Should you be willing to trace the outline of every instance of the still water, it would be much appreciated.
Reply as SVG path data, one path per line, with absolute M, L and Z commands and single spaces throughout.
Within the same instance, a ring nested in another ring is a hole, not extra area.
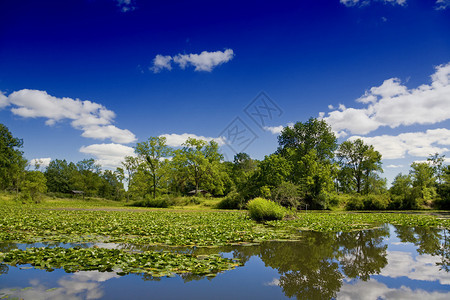
M 197 254 L 207 254 L 220 252 L 224 257 L 239 258 L 244 265 L 233 270 L 224 272 L 213 278 L 188 275 L 176 276 L 172 278 L 155 278 L 138 275 L 119 276 L 114 273 L 91 271 L 83 271 L 75 273 L 65 273 L 62 269 L 51 272 L 0 265 L 0 298 L 8 296 L 8 299 L 170 299 L 283 299 L 287 298 L 314 299 L 450 299 L 450 232 L 446 230 L 392 226 L 388 225 L 376 229 L 343 233 L 326 233 L 304 232 L 299 242 L 269 242 L 254 246 L 215 248 L 179 249 L 173 251 L 193 252 Z M 0 251 L 4 252 L 9 249 L 43 245 L 8 244 L 0 246 Z M 135 249 L 133 245 L 98 244 L 102 247 L 115 247 Z

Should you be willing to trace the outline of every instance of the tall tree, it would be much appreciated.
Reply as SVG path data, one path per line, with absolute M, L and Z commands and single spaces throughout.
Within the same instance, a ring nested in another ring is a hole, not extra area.
M 214 190 L 216 194 L 223 194 L 224 180 L 222 177 L 225 175 L 222 169 L 224 167 L 221 163 L 223 156 L 218 151 L 218 144 L 214 141 L 207 142 L 203 140 L 190 138 L 183 144 L 183 148 L 176 150 L 172 161 L 172 165 L 179 177 L 183 177 L 188 181 L 192 183 L 197 192 L 201 186 Z
M 24 170 L 26 165 L 26 161 L 23 157 L 23 152 L 19 149 L 23 147 L 23 139 L 15 138 L 6 126 L 0 123 L 0 189 L 4 189 L 13 188 L 17 191 L 21 180 L 24 176 Z
M 292 126 L 285 127 L 278 138 L 279 146 L 277 152 L 292 163 L 291 181 L 295 184 L 301 186 L 302 191 L 305 196 L 308 203 L 318 208 L 327 206 L 327 194 L 333 190 L 333 180 L 335 176 L 335 164 L 333 160 L 335 151 L 337 147 L 337 139 L 330 126 L 323 120 L 319 120 L 311 117 L 306 123 L 298 122 Z
M 341 177 L 350 176 L 352 182 L 356 192 L 360 193 L 364 192 L 366 195 L 371 189 L 371 179 L 373 179 L 374 172 L 382 171 L 381 164 L 381 155 L 378 151 L 374 150 L 373 146 L 365 144 L 360 138 L 353 141 L 345 141 L 338 147 L 337 155 L 341 169 Z M 345 183 L 349 181 L 344 179 Z
M 165 166 L 167 163 L 166 159 L 172 153 L 172 149 L 166 145 L 166 137 L 150 137 L 146 142 L 138 143 L 135 148 L 135 151 L 139 158 L 143 161 L 145 170 L 150 174 L 152 182 L 153 192 L 153 197 L 156 198 L 156 192 L 162 178 L 166 173 Z
M 118 172 L 122 172 L 124 177 L 125 179 L 126 177 L 127 187 L 128 190 L 126 194 L 127 196 L 127 202 L 129 201 L 131 184 L 135 173 L 137 170 L 139 164 L 137 158 L 132 156 L 126 156 L 121 164 L 124 168 L 118 168 Z M 126 170 L 126 175 L 125 173 Z
M 436 178 L 434 174 L 434 170 L 432 166 L 428 163 L 424 162 L 412 162 L 411 167 L 410 174 L 412 178 L 413 194 L 413 198 L 415 199 L 414 208 L 419 208 L 423 204 L 428 204 L 430 201 L 435 200 L 437 194 L 436 191 Z

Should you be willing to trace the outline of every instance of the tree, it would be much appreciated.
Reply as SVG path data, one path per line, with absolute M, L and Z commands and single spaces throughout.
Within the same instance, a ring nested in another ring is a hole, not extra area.
M 414 205 L 411 204 L 412 192 L 412 179 L 410 175 L 404 175 L 401 173 L 395 177 L 389 192 L 394 203 L 396 207 L 395 208 L 410 208 Z
M 151 178 L 151 182 L 153 189 L 153 197 L 156 198 L 156 192 L 162 178 L 166 174 L 165 170 L 165 166 L 167 163 L 166 158 L 172 153 L 172 149 L 166 145 L 166 137 L 150 137 L 147 142 L 138 143 L 135 148 L 135 151 L 139 158 L 143 161 L 145 170 L 150 174 Z
M 278 139 L 279 146 L 277 151 L 284 156 L 289 156 L 293 153 L 286 153 L 291 149 L 295 150 L 295 156 L 298 158 L 310 153 L 311 150 L 315 150 L 317 158 L 322 162 L 332 160 L 334 157 L 334 152 L 337 147 L 337 139 L 330 126 L 323 120 L 319 120 L 311 117 L 306 123 L 298 122 L 294 125 L 292 127 L 288 126 L 283 129 Z
M 134 175 L 137 170 L 139 164 L 136 157 L 130 156 L 126 156 L 124 160 L 121 164 L 123 167 L 123 169 L 119 168 L 118 167 L 118 171 L 123 173 L 124 178 L 126 178 L 128 191 L 127 192 L 127 203 L 129 200 L 131 184 Z M 126 170 L 126 174 L 125 176 L 125 172 Z
M 25 179 L 22 184 L 21 191 L 23 200 L 31 200 L 36 203 L 40 203 L 42 193 L 45 193 L 47 190 L 46 182 L 47 182 L 45 175 L 39 171 L 27 171 L 25 177 Z
M 49 193 L 50 192 L 69 193 L 74 187 L 74 174 L 78 173 L 77 166 L 71 162 L 69 163 L 65 160 L 55 159 L 50 162 L 44 174 L 47 180 L 47 185 Z
M 218 151 L 218 144 L 214 141 L 207 142 L 203 140 L 188 138 L 181 149 L 176 150 L 171 164 L 173 170 L 178 174 L 174 176 L 180 180 L 181 177 L 186 182 L 190 182 L 197 192 L 201 186 L 218 195 L 223 194 L 224 188 L 224 183 L 226 174 L 221 163 L 223 157 Z
M 335 177 L 336 167 L 333 161 L 335 151 L 337 147 L 337 140 L 329 125 L 323 120 L 319 120 L 311 118 L 306 123 L 298 122 L 291 127 L 285 127 L 278 138 L 279 146 L 277 152 L 289 161 L 292 165 L 290 180 L 295 184 L 300 186 L 308 202 L 314 206 L 323 208 L 327 207 L 327 194 L 333 190 L 333 181 Z
M 344 142 L 338 147 L 337 155 L 341 169 L 340 170 L 341 175 L 340 178 L 343 179 L 343 184 L 352 183 L 351 187 L 353 187 L 357 193 L 362 193 L 366 194 L 370 191 L 372 186 L 371 181 L 374 177 L 373 176 L 374 172 L 382 171 L 381 164 L 381 155 L 378 151 L 374 150 L 373 146 L 365 144 L 362 139 L 355 139 L 357 140 Z M 349 181 L 344 177 L 350 176 Z
M 23 140 L 21 139 L 15 138 L 6 126 L 0 123 L 0 189 L 7 189 L 12 188 L 18 191 L 20 182 L 23 178 L 26 161 L 23 157 L 23 152 L 19 149 L 23 147 Z
M 422 162 L 412 162 L 411 167 L 410 174 L 412 178 L 413 194 L 413 198 L 415 202 L 413 204 L 413 208 L 417 208 L 435 199 L 437 194 L 435 185 L 436 179 L 434 175 L 434 170 L 432 166 L 428 163 Z

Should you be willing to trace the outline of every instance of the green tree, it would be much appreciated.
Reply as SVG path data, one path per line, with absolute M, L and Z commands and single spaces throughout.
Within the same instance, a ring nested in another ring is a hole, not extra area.
M 27 171 L 25 175 L 25 179 L 22 184 L 21 191 L 23 200 L 31 200 L 36 203 L 39 203 L 41 200 L 42 194 L 47 191 L 46 181 L 47 182 L 45 175 L 39 171 Z
M 336 167 L 334 161 L 334 153 L 337 147 L 337 140 L 329 125 L 323 120 L 319 120 L 312 118 L 304 123 L 298 122 L 291 127 L 285 127 L 282 131 L 278 139 L 279 145 L 277 152 L 292 164 L 290 179 L 293 183 L 300 186 L 307 202 L 314 207 L 319 208 L 327 208 L 328 199 L 328 194 L 333 191 L 333 181 L 336 176 Z
M 397 209 L 406 208 L 411 208 L 415 205 L 412 204 L 412 179 L 410 175 L 404 175 L 400 173 L 395 177 L 389 190 L 389 192 L 393 201 L 394 208 L 399 208 Z
M 73 162 L 68 163 L 66 160 L 55 159 L 50 162 L 44 174 L 47 180 L 48 191 L 51 192 L 68 193 L 75 188 L 73 186 L 74 181 L 73 179 L 75 173 L 78 173 L 77 167 Z
M 428 163 L 422 162 L 412 162 L 411 167 L 410 174 L 412 178 L 413 194 L 414 203 L 412 208 L 418 208 L 425 204 L 430 204 L 431 201 L 435 200 L 437 194 L 436 191 L 436 179 L 434 175 L 434 170 L 432 166 Z
M 217 195 L 223 194 L 226 173 L 220 161 L 224 158 L 218 151 L 218 144 L 214 141 L 207 143 L 206 141 L 197 139 L 190 138 L 183 144 L 183 148 L 175 151 L 174 154 L 171 165 L 173 170 L 178 181 L 190 182 L 197 192 L 201 186 L 202 187 Z
M 337 156 L 339 160 L 340 170 L 340 174 L 339 178 L 343 180 L 341 185 L 345 185 L 349 183 L 353 183 L 346 188 L 353 188 L 358 193 L 368 194 L 373 189 L 373 185 L 376 181 L 374 175 L 375 172 L 382 172 L 381 163 L 381 155 L 378 151 L 374 150 L 373 146 L 365 144 L 361 139 L 355 139 L 357 140 L 344 142 L 338 147 Z
M 126 156 L 121 164 L 123 168 L 118 169 L 118 171 L 123 173 L 124 178 L 126 179 L 127 185 L 127 194 L 126 192 L 127 197 L 127 201 L 128 203 L 130 197 L 133 177 L 138 168 L 139 163 L 138 162 L 137 158 L 132 156 Z
M 151 184 L 153 188 L 153 198 L 156 198 L 157 190 L 160 186 L 162 178 L 167 174 L 167 157 L 171 155 L 172 149 L 166 145 L 166 137 L 150 137 L 146 142 L 138 143 L 135 148 L 135 151 L 138 156 L 143 162 L 143 167 L 147 173 L 151 176 Z
M 26 166 L 26 161 L 23 157 L 23 152 L 19 149 L 23 147 L 23 140 L 21 139 L 15 138 L 6 126 L 0 123 L 0 189 L 14 189 L 18 191 L 20 183 L 23 178 L 24 174 L 24 170 Z

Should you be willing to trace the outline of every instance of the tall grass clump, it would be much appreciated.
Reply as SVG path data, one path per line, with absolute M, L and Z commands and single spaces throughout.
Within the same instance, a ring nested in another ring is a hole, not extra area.
M 248 207 L 250 217 L 254 220 L 258 221 L 281 220 L 287 213 L 287 209 L 286 209 L 277 203 L 261 198 L 256 198 L 247 203 L 247 209 Z

